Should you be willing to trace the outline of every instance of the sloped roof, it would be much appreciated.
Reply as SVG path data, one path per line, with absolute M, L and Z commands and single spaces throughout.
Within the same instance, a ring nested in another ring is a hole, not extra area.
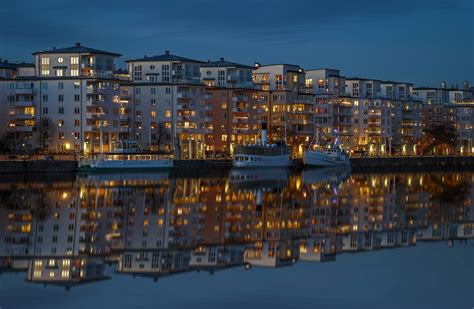
M 187 58 L 171 54 L 169 51 L 165 51 L 165 53 L 161 55 L 157 55 L 148 57 L 146 56 L 142 58 L 140 58 L 128 60 L 125 62 L 131 62 L 135 61 L 140 62 L 147 62 L 174 61 L 190 62 L 199 63 L 204 63 L 203 61 Z
M 86 53 L 101 54 L 114 56 L 118 57 L 122 55 L 121 54 L 100 50 L 83 46 L 80 43 L 76 43 L 75 45 L 71 47 L 59 48 L 54 48 L 51 50 L 38 51 L 34 53 L 33 54 L 33 55 L 40 54 L 49 54 L 68 53 Z
M 244 68 L 253 69 L 254 67 L 246 65 L 228 61 L 224 60 L 224 58 L 219 58 L 221 59 L 219 61 L 209 62 L 201 66 L 204 67 L 237 67 Z

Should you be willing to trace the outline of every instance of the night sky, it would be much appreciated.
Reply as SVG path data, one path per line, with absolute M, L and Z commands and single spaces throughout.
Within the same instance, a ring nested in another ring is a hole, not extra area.
M 284 0 L 254 0 L 134 1 L 115 0 L 97 1 L 29 0 L 3 3 L 0 9 L 0 57 L 15 61 L 32 61 L 31 53 L 38 50 L 69 46 L 77 42 L 89 47 L 107 50 L 123 54 L 118 63 L 124 67 L 124 60 L 147 55 L 161 54 L 165 49 L 182 56 L 203 60 L 225 58 L 231 61 L 250 64 L 256 61 L 263 64 L 278 63 L 290 63 L 299 64 L 306 69 L 326 67 L 340 69 L 345 77 L 355 76 L 387 80 L 410 81 L 419 86 L 438 86 L 443 79 L 450 85 L 467 80 L 474 84 L 474 0 L 391 0 L 387 1 L 367 0 Z

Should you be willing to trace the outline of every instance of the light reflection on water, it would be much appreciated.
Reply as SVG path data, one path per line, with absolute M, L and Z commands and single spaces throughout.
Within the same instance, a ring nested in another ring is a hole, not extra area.
M 100 285 L 103 280 L 118 280 L 115 274 L 148 277 L 165 285 L 172 275 L 195 272 L 235 271 L 235 267 L 242 269 L 295 267 L 302 262 L 337 262 L 341 254 L 372 251 L 391 253 L 386 249 L 414 247 L 421 243 L 441 242 L 446 249 L 458 245 L 465 246 L 469 239 L 474 237 L 474 173 L 421 173 L 355 174 L 339 169 L 318 169 L 296 172 L 283 169 L 232 170 L 224 176 L 188 177 L 163 173 L 129 174 L 106 174 L 33 180 L 2 179 L 0 183 L 0 268 L 3 273 L 19 272 L 29 285 L 35 283 L 72 288 L 79 285 Z

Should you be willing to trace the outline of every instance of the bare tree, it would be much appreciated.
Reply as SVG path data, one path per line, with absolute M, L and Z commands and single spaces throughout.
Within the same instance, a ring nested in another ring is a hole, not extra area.
M 48 117 L 43 117 L 39 123 L 38 123 L 36 132 L 38 141 L 40 146 L 42 150 L 46 150 L 47 149 L 56 130 L 56 127 L 53 121 Z
M 27 141 L 26 136 L 24 135 L 20 135 L 11 133 L 7 133 L 1 137 L 0 140 L 0 152 L 5 153 L 16 153 L 21 152 L 24 150 L 24 146 Z
M 154 139 L 155 142 L 158 147 L 158 152 L 160 149 L 160 147 L 162 144 L 166 139 L 167 131 L 164 124 L 161 122 L 159 122 L 152 132 L 153 132 L 155 138 Z

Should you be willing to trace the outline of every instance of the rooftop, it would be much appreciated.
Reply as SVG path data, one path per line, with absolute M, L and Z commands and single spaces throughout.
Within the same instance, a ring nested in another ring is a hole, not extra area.
M 147 57 L 146 55 L 142 58 L 140 58 L 128 60 L 125 62 L 131 62 L 135 61 L 140 62 L 151 62 L 158 61 L 156 62 L 163 61 L 176 61 L 189 62 L 200 63 L 204 63 L 203 61 L 187 58 L 171 54 L 167 49 L 164 54 Z
M 201 66 L 204 67 L 237 67 L 244 68 L 253 69 L 254 67 L 237 63 L 224 60 L 224 58 L 220 58 L 220 60 L 219 61 L 215 61 L 213 62 L 209 61 L 203 65 Z
M 19 62 L 15 63 L 8 62 L 7 60 L 4 60 L 0 58 L 0 69 L 16 69 L 20 67 L 34 67 L 34 64 L 32 63 Z
M 54 46 L 52 50 L 48 50 L 38 51 L 34 53 L 33 54 L 33 55 L 40 54 L 48 54 L 69 53 L 84 53 L 97 54 L 101 54 L 119 57 L 121 54 L 95 49 L 87 47 L 81 45 L 81 43 L 75 43 L 75 45 L 70 47 L 60 48 L 55 48 Z

